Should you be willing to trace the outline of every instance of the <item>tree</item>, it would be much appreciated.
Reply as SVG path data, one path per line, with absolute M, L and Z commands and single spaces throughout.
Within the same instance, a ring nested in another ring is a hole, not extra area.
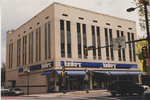
M 1 72 L 1 85 L 4 85 L 5 83 L 5 77 L 6 65 L 3 61 L 2 63 Z
M 139 20 L 139 24 L 142 31 L 145 31 L 146 30 L 145 21 L 145 15 L 144 6 L 140 6 L 138 10 Z M 148 15 L 149 21 L 149 25 L 150 23 L 150 11 L 149 13 L 150 9 L 150 6 L 147 6 Z M 134 0 L 135 5 L 138 6 L 143 4 L 139 3 L 139 0 Z
M 143 5 L 140 3 L 139 4 L 139 0 L 133 0 L 134 2 L 133 3 L 138 7 L 138 6 L 141 6 L 139 7 L 138 10 L 139 20 L 139 24 L 140 28 L 144 33 L 146 29 L 145 19 L 145 15 L 144 6 L 142 6 L 139 5 Z M 141 41 L 137 43 L 138 49 L 137 55 L 140 60 L 143 60 L 142 53 L 142 47 L 146 46 L 148 43 L 147 41 Z M 148 13 L 149 23 L 150 21 L 150 11 L 149 13 L 150 9 L 150 6 L 147 6 Z M 146 36 L 146 32 L 143 37 L 144 39 Z

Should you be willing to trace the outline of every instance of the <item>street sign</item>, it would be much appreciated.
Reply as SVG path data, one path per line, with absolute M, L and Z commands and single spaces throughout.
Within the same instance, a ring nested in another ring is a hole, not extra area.
M 84 80 L 88 80 L 88 75 L 85 75 Z
M 93 50 L 94 46 L 88 46 L 88 50 Z
M 126 47 L 126 45 L 125 36 L 117 38 L 115 38 L 113 39 L 114 49 L 114 50 L 125 49 Z

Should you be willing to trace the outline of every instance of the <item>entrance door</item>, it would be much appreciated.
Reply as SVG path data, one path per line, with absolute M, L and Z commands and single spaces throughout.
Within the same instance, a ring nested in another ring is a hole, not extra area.
M 78 90 L 78 88 L 77 79 L 69 79 L 69 90 Z
M 52 75 L 47 75 L 47 93 L 53 92 L 54 90 L 54 80 Z

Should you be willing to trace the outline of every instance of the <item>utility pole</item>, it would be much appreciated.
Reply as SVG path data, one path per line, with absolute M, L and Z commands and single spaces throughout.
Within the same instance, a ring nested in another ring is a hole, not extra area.
M 63 94 L 66 94 L 66 76 L 67 72 L 65 72 L 65 66 L 62 66 L 62 70 L 63 70 L 62 74 L 63 78 L 63 86 L 64 84 L 63 89 Z
M 144 9 L 145 13 L 145 18 L 146 24 L 147 36 L 148 45 L 150 45 L 150 38 L 149 25 L 148 18 L 147 5 L 150 3 L 145 1 L 147 0 L 143 0 Z M 150 48 L 149 47 L 149 49 L 150 49 Z
M 132 7 L 126 10 L 129 12 L 136 10 L 135 9 L 140 7 L 144 5 L 145 19 L 146 26 L 146 30 L 147 36 L 145 40 L 147 40 L 148 44 L 148 49 L 147 50 L 148 52 L 146 54 L 147 58 L 143 60 L 143 65 L 144 63 L 146 67 L 146 64 L 148 66 L 149 65 L 150 57 L 150 34 L 149 27 L 148 16 L 147 5 L 149 5 L 149 0 L 139 0 L 139 3 L 143 4 L 139 6 L 134 8 Z M 150 70 L 147 66 L 146 70 L 149 72 L 150 72 Z M 143 48 L 144 48 L 144 47 L 143 46 Z M 143 52 L 143 51 L 142 50 L 142 52 Z

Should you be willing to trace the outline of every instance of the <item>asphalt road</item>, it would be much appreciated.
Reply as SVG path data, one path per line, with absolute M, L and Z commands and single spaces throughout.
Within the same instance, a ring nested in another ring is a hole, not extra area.
M 113 98 L 109 92 L 102 92 L 100 93 L 95 93 L 79 94 L 63 95 L 64 94 L 53 97 L 47 97 L 49 96 L 45 97 L 41 97 L 35 96 L 30 97 L 18 96 L 2 96 L 2 98 L 0 99 L 5 100 L 37 100 L 35 99 L 42 100 L 143 100 L 145 99 L 141 96 L 136 95 L 130 96 L 124 96 L 124 97 L 117 95 L 119 96 L 114 97 Z

